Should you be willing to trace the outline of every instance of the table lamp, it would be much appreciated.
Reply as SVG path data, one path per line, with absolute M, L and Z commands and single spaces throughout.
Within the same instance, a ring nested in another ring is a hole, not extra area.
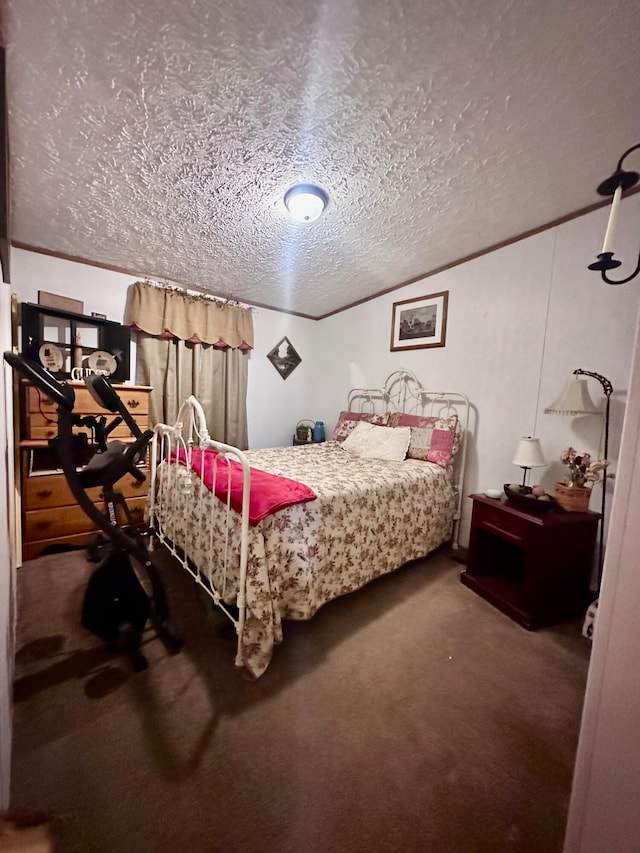
M 540 446 L 540 439 L 528 436 L 520 439 L 512 462 L 515 465 L 523 468 L 523 477 L 522 486 L 526 486 L 527 471 L 533 467 L 542 467 L 547 465 Z

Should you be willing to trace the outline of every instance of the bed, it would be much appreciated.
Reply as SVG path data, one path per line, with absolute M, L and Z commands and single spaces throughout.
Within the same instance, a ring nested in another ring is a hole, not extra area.
M 457 543 L 466 456 L 469 404 L 464 394 L 426 391 L 410 371 L 395 371 L 379 389 L 354 389 L 327 442 L 244 452 L 209 438 L 201 407 L 193 396 L 183 404 L 176 425 L 156 424 L 151 453 L 151 483 L 148 513 L 153 539 L 165 545 L 235 625 L 237 644 L 235 662 L 251 680 L 265 673 L 277 645 L 283 638 L 282 621 L 310 619 L 322 605 L 433 551 L 446 542 Z M 380 446 L 388 447 L 393 446 L 390 458 L 378 458 Z M 441 452 L 442 442 L 449 447 L 449 457 Z

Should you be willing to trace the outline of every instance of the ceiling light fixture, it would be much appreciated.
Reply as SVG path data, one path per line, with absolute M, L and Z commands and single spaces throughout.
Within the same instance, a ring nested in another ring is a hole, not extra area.
M 284 197 L 284 202 L 292 219 L 296 222 L 303 223 L 309 223 L 318 219 L 322 214 L 328 203 L 328 195 L 324 190 L 314 184 L 299 184 L 289 188 Z
M 613 196 L 609 219 L 601 252 L 597 256 L 597 261 L 589 265 L 588 269 L 601 272 L 602 280 L 611 285 L 625 284 L 634 278 L 640 271 L 640 253 L 637 265 L 633 273 L 626 278 L 616 281 L 610 279 L 607 275 L 608 271 L 621 266 L 621 262 L 613 259 L 612 246 L 616 222 L 622 194 L 626 190 L 634 186 L 640 178 L 638 172 L 624 171 L 622 165 L 626 157 L 632 152 L 640 148 L 640 144 L 636 144 L 624 152 L 617 165 L 615 172 L 598 186 L 597 191 L 602 196 Z

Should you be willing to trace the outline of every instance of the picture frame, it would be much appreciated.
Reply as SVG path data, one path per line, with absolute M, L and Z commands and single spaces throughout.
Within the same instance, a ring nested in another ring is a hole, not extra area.
M 84 308 L 84 301 L 44 291 L 38 290 L 38 305 L 55 309 L 71 313 L 83 314 Z
M 285 381 L 292 371 L 300 364 L 302 360 L 288 338 L 285 335 L 267 355 L 267 357 L 283 379 Z
M 446 334 L 449 291 L 444 291 L 393 303 L 391 337 L 390 351 L 400 351 L 440 347 L 444 347 L 446 342 Z

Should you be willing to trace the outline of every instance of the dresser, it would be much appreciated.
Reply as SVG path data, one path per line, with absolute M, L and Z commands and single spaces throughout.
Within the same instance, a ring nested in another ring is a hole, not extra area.
M 42 395 L 40 390 L 22 381 L 20 388 L 21 407 L 20 474 L 22 514 L 22 561 L 31 560 L 43 554 L 85 544 L 95 535 L 96 527 L 77 504 L 60 469 L 55 453 L 49 448 L 48 441 L 57 435 L 57 406 Z M 129 385 L 113 385 L 142 431 L 148 427 L 149 398 L 150 387 Z M 142 484 L 127 474 L 115 486 L 125 497 L 130 511 L 136 521 L 143 522 L 148 488 L 148 470 L 146 479 Z M 81 415 L 105 415 L 108 423 L 115 416 L 99 407 L 83 383 L 69 382 L 76 394 L 74 413 Z M 128 427 L 122 422 L 108 437 L 125 441 L 133 438 Z M 79 451 L 76 462 L 79 467 L 86 463 L 97 448 L 89 443 L 87 450 Z M 102 493 L 100 486 L 87 491 L 95 503 L 101 505 Z M 73 431 L 88 433 L 90 442 L 90 428 L 82 427 Z

